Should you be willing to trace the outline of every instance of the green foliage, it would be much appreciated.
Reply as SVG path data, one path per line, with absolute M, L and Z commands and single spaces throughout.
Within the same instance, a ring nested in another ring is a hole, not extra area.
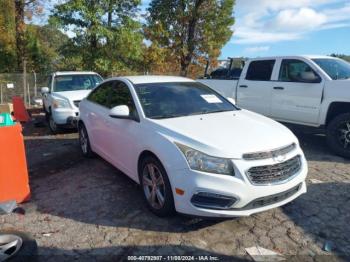
M 334 53 L 329 56 L 331 56 L 340 58 L 346 61 L 350 62 L 350 55 L 340 54 L 336 54 Z
M 214 61 L 220 54 L 220 50 L 227 41 L 229 40 L 233 33 L 231 28 L 234 23 L 234 19 L 232 15 L 234 3 L 235 0 L 153 0 L 148 10 L 150 14 L 148 18 L 148 24 L 145 28 L 146 37 L 151 41 L 157 43 L 159 47 L 167 49 L 172 57 L 178 64 L 182 75 L 187 75 L 190 64 L 201 63 L 206 57 Z
M 65 57 L 74 53 L 73 59 L 76 63 L 76 67 L 81 62 L 81 69 L 93 70 L 105 75 L 111 72 L 130 71 L 135 70 L 141 59 L 142 51 L 142 42 L 143 38 L 140 23 L 130 18 L 137 11 L 137 7 L 140 2 L 139 0 L 104 0 L 100 1 L 82 0 L 70 0 L 65 3 L 56 6 L 50 19 L 50 23 L 65 30 L 72 30 L 75 35 L 69 43 L 61 49 Z
M 1 0 L 0 3 L 0 72 L 11 72 L 15 71 L 17 62 L 16 61 L 16 47 L 15 32 L 14 5 L 12 0 Z

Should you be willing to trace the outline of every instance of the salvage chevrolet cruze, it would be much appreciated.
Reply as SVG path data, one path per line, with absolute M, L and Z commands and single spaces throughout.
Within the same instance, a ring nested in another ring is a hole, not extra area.
M 306 192 L 305 180 L 307 173 L 307 164 L 297 139 L 286 127 L 264 116 L 236 107 L 233 102 L 223 97 L 205 85 L 186 78 L 159 76 L 134 76 L 108 79 L 95 88 L 80 104 L 79 139 L 82 151 L 85 156 L 92 156 L 95 152 L 140 184 L 147 204 L 154 213 L 160 216 L 167 216 L 175 212 L 206 217 L 225 217 L 246 216 L 280 206 L 289 202 Z

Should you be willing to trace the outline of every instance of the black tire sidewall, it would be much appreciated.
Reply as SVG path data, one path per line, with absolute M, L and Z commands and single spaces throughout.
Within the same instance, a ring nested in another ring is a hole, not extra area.
M 94 154 L 91 148 L 90 144 L 90 140 L 88 134 L 88 133 L 84 124 L 82 123 L 80 123 L 78 127 L 79 137 L 79 143 L 81 151 L 83 155 L 84 156 L 90 158 L 94 156 Z M 84 132 L 87 140 L 87 151 L 85 154 L 84 151 L 82 149 L 80 140 L 81 132 Z
M 54 134 L 58 134 L 59 130 L 59 126 L 58 126 L 56 122 L 55 125 L 56 123 L 56 127 L 55 131 L 51 126 L 50 123 L 51 118 L 53 122 L 54 120 L 51 113 L 48 113 L 48 117 L 47 118 L 48 124 L 50 131 Z
M 22 242 L 22 246 L 15 256 L 11 257 L 8 261 L 14 262 L 27 261 L 37 261 L 38 259 L 38 248 L 36 240 L 29 234 L 15 230 L 0 230 L 0 235 L 3 234 L 9 234 L 16 235 L 22 238 L 23 244 Z
M 167 173 L 165 169 L 161 163 L 156 157 L 151 156 L 147 156 L 143 159 L 142 159 L 140 168 L 139 172 L 139 176 L 140 184 L 144 199 L 148 207 L 152 212 L 158 216 L 163 217 L 171 216 L 175 214 L 175 210 L 173 193 L 172 189 Z M 150 163 L 156 165 L 161 172 L 165 185 L 165 201 L 164 206 L 160 209 L 156 209 L 151 206 L 146 197 L 143 186 L 143 178 L 142 173 L 144 169 L 145 166 Z
M 339 115 L 338 116 L 331 120 L 327 127 L 326 132 L 328 146 L 333 150 L 333 152 L 340 156 L 348 158 L 350 158 L 350 145 L 349 143 L 348 149 L 344 149 L 340 142 L 339 141 L 337 135 L 337 130 L 340 125 L 345 122 L 350 122 L 350 113 L 347 113 Z

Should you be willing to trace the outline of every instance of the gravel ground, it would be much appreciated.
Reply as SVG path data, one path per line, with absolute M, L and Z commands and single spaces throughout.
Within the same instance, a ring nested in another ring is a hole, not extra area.
M 299 138 L 309 164 L 308 193 L 303 195 L 288 205 L 249 217 L 223 220 L 206 220 L 178 215 L 169 219 L 158 218 L 148 211 L 143 201 L 141 190 L 134 182 L 100 158 L 84 159 L 80 153 L 76 133 L 68 131 L 55 136 L 51 135 L 46 127 L 34 127 L 32 122 L 25 126 L 24 131 L 32 194 L 31 201 L 21 206 L 26 210 L 25 215 L 13 214 L 0 216 L 0 229 L 14 228 L 31 233 L 39 244 L 39 261 L 69 261 L 73 260 L 90 261 L 111 261 L 126 260 L 129 255 L 211 255 L 227 261 L 251 259 L 244 249 L 256 245 L 282 253 L 290 261 L 345 261 L 350 259 L 350 161 L 333 155 L 327 150 L 324 136 L 297 134 Z M 332 252 L 322 251 L 327 240 L 331 244 Z

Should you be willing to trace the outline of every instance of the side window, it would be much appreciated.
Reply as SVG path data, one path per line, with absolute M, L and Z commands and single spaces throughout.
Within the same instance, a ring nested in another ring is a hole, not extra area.
M 122 105 L 126 105 L 128 106 L 130 111 L 130 115 L 135 116 L 137 115 L 136 107 L 128 86 L 125 83 L 117 81 L 114 87 L 112 88 L 109 101 L 109 108 L 112 108 L 116 106 Z
M 109 107 L 108 99 L 112 89 L 114 83 L 112 82 L 114 81 L 109 81 L 107 82 L 102 84 L 94 90 L 88 95 L 87 100 L 98 104 L 107 107 Z
M 275 60 L 259 60 L 255 61 L 252 61 L 249 65 L 246 76 L 246 80 L 261 81 L 270 81 L 273 69 L 275 62 Z
M 294 59 L 284 59 L 282 61 L 279 76 L 279 81 L 288 82 L 311 82 L 315 83 L 316 81 L 320 82 L 320 78 L 319 77 L 311 67 L 306 63 L 300 60 Z

